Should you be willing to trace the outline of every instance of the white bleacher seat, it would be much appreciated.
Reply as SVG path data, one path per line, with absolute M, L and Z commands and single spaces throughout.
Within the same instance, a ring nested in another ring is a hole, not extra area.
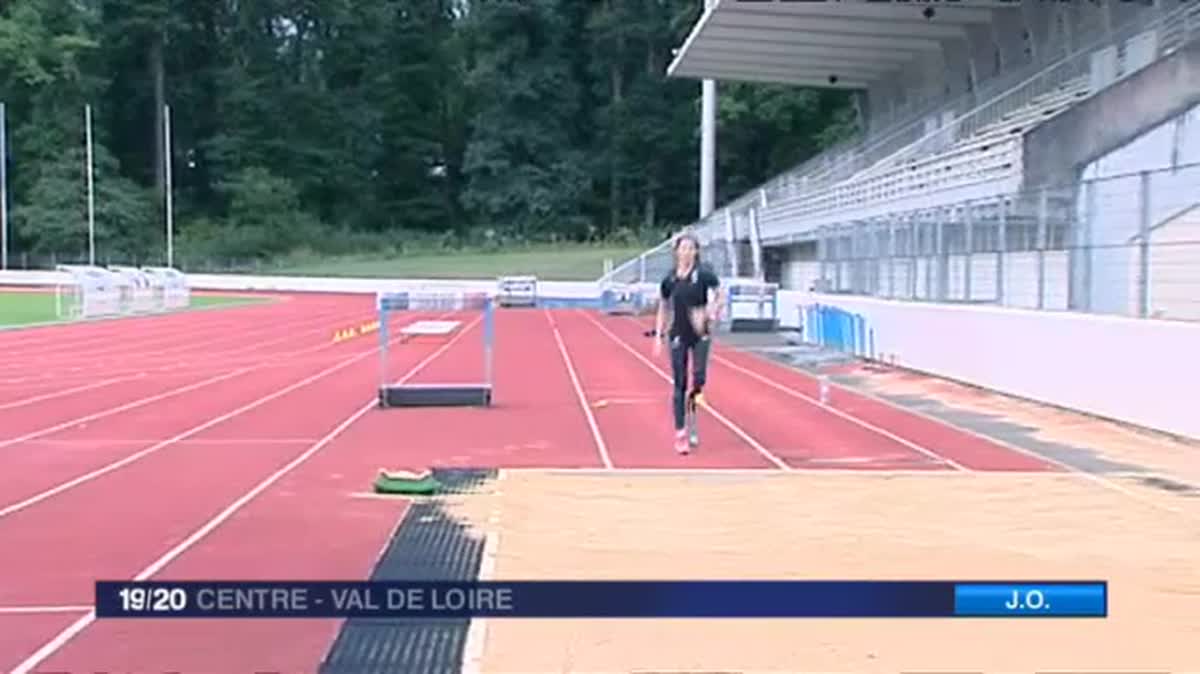
M 1076 78 L 1030 100 L 1029 104 L 1001 115 L 994 121 L 940 151 L 891 157 L 843 181 L 817 189 L 809 189 L 779 196 L 760 216 L 764 226 L 803 221 L 807 228 L 865 217 L 873 217 L 895 207 L 919 206 L 921 201 L 940 201 L 989 196 L 994 191 L 1013 188 L 1020 175 L 1023 134 L 1068 109 L 1090 90 L 1087 78 Z M 922 146 L 918 143 L 913 151 L 919 151 Z

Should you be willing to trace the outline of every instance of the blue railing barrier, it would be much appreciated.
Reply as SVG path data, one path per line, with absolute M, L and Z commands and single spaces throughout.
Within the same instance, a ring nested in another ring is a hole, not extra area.
M 859 356 L 870 358 L 875 358 L 875 337 L 874 332 L 863 315 L 847 311 L 834 306 L 816 304 L 803 307 L 804 327 L 805 340 L 824 347 Z

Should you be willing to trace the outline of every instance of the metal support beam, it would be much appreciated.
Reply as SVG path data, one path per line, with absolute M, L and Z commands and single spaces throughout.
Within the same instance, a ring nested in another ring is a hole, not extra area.
M 725 209 L 726 231 L 726 245 L 727 253 L 730 259 L 730 273 L 735 278 L 740 276 L 739 262 L 737 251 L 737 235 L 733 212 L 727 208 Z
M 1007 226 L 1008 204 L 1007 199 L 1001 199 L 998 205 L 997 244 L 995 289 L 996 287 L 996 303 L 1002 306 L 1006 305 L 1005 278 L 1006 257 L 1008 249 L 1008 230 Z
M 0 269 L 8 270 L 8 251 L 9 241 L 7 171 L 7 162 L 8 156 L 6 126 L 6 104 L 0 101 Z
M 1142 171 L 1140 175 L 1139 206 L 1139 218 L 1137 288 L 1138 295 L 1137 304 L 1138 318 L 1148 318 L 1150 311 L 1150 240 L 1152 235 L 1151 228 L 1151 174 L 1147 171 Z
M 716 82 L 707 78 L 702 84 L 701 140 L 699 217 L 704 220 L 715 208 L 715 136 L 717 95 Z
M 887 296 L 894 299 L 896 295 L 895 260 L 897 253 L 897 243 L 896 220 L 895 216 L 888 216 L 887 221 L 888 242 L 887 245 L 887 261 L 888 289 Z
M 966 205 L 962 206 L 962 248 L 965 248 L 962 252 L 962 299 L 969 302 L 975 298 L 971 296 L 974 289 L 971 282 L 972 267 L 971 263 L 974 250 L 974 214 L 971 209 L 971 204 L 969 200 Z
M 763 251 L 759 228 L 758 209 L 751 207 L 747 214 L 753 262 L 754 277 L 761 282 L 764 278 L 763 259 Z
M 1047 245 L 1048 189 L 1044 187 L 1039 191 L 1038 204 L 1036 245 L 1037 251 L 1037 309 L 1045 309 L 1046 271 L 1046 261 L 1045 257 Z

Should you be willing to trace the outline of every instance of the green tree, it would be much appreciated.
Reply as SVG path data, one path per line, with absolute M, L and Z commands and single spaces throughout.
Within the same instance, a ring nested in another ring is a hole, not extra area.
M 665 77 L 665 70 L 702 9 L 696 0 L 221 0 L 202 2 L 179 0 L 11 0 L 0 5 L 0 90 L 6 103 L 15 165 L 9 182 L 15 197 L 16 250 L 76 253 L 84 224 L 83 105 L 95 110 L 97 235 L 112 255 L 152 256 L 161 244 L 163 189 L 162 105 L 172 106 L 174 196 L 182 256 L 189 245 L 200 255 L 259 259 L 301 249 L 329 251 L 361 246 L 383 250 L 410 238 L 468 242 L 487 232 L 491 241 L 657 236 L 696 217 L 700 83 Z M 722 82 L 718 144 L 719 200 L 729 199 L 854 132 L 854 116 L 844 93 Z
M 553 234 L 574 238 L 585 236 L 588 217 L 578 209 L 591 189 L 584 149 L 572 143 L 572 129 L 582 114 L 580 86 L 571 67 L 570 53 L 579 42 L 561 0 L 495 0 L 473 3 L 471 17 L 475 52 L 467 83 L 479 104 L 466 152 L 464 169 L 468 180 L 463 200 L 476 218 L 488 224 L 509 227 L 521 238 Z

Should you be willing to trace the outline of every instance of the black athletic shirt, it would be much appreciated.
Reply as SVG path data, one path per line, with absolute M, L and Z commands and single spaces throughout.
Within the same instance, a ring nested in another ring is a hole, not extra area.
M 687 277 L 678 278 L 674 269 L 662 280 L 660 287 L 662 301 L 667 303 L 674 310 L 669 335 L 672 338 L 678 337 L 685 342 L 693 342 L 699 339 L 689 317 L 690 310 L 707 305 L 709 290 L 719 287 L 719 278 L 706 265 L 697 265 Z

